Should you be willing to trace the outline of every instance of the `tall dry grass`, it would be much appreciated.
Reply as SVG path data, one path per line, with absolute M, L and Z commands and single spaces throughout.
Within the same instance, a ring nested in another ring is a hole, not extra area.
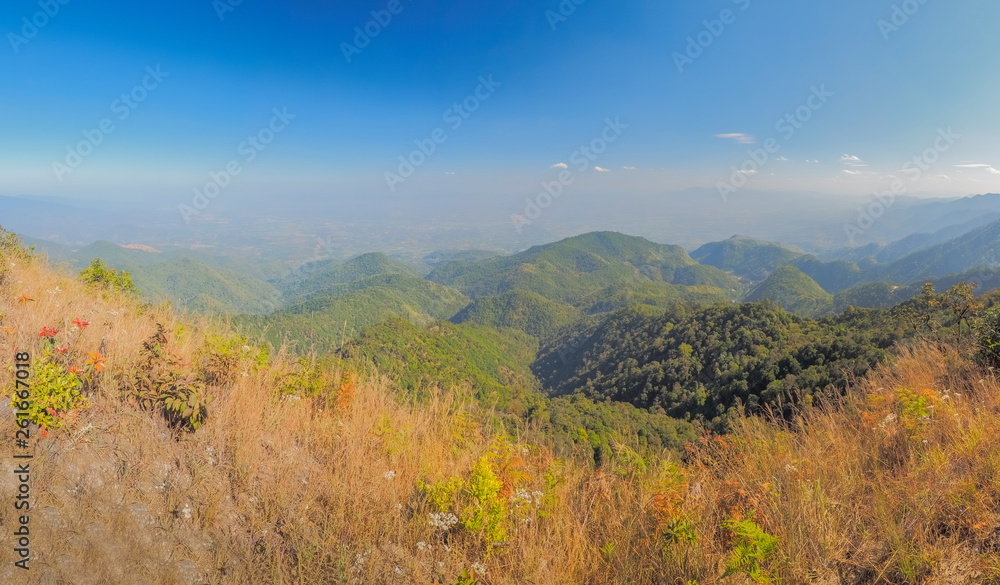
M 908 351 L 858 384 L 845 399 L 830 407 L 809 409 L 792 424 L 750 418 L 739 421 L 733 436 L 703 438 L 684 453 L 645 460 L 623 449 L 613 463 L 600 470 L 555 458 L 544 445 L 528 445 L 493 426 L 489 414 L 442 391 L 419 405 L 400 400 L 389 379 L 360 380 L 352 393 L 340 391 L 345 376 L 331 371 L 329 388 L 314 397 L 279 391 L 297 363 L 280 354 L 260 368 L 247 356 L 210 389 L 214 397 L 206 425 L 193 434 L 171 431 L 161 417 L 121 398 L 141 363 L 140 347 L 161 322 L 170 333 L 170 350 L 195 361 L 215 326 L 89 289 L 39 263 L 7 260 L 0 292 L 0 357 L 11 364 L 15 349 L 37 348 L 43 325 L 65 330 L 77 316 L 92 323 L 72 341 L 89 352 L 103 345 L 107 368 L 95 376 L 88 409 L 38 442 L 32 466 L 31 571 L 13 568 L 14 474 L 0 472 L 0 583 L 146 583 L 153 584 L 250 583 L 457 583 L 467 574 L 482 584 L 752 583 L 750 566 L 722 578 L 742 541 L 730 521 L 748 519 L 779 542 L 776 550 L 757 561 L 756 579 L 785 583 L 996 583 L 1000 574 L 999 383 L 950 348 L 923 346 Z M 499 496 L 507 538 L 502 544 L 459 524 L 445 531 L 430 521 L 439 510 L 421 485 L 459 482 L 451 510 L 459 517 L 483 502 L 470 479 L 485 460 L 504 484 Z M 14 418 L 3 406 L 0 439 L 13 448 Z M 13 387 L 13 368 L 4 368 L 4 388 Z M 23 293 L 36 300 L 17 303 Z

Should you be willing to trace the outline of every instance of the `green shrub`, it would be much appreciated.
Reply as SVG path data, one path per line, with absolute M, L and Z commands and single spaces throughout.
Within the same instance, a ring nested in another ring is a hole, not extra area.
M 20 416 L 45 429 L 52 429 L 61 426 L 61 415 L 82 408 L 89 408 L 89 403 L 82 393 L 83 384 L 78 376 L 69 372 L 61 365 L 50 360 L 51 354 L 47 353 L 41 365 L 36 366 L 28 382 L 28 398 L 23 400 L 17 396 L 18 390 L 23 391 L 25 387 L 16 388 L 12 393 L 11 407 L 18 411 L 28 413 Z
M 733 548 L 726 563 L 725 577 L 737 574 L 745 574 L 753 580 L 762 583 L 771 583 L 772 579 L 766 566 L 778 550 L 779 539 L 767 533 L 757 524 L 752 519 L 752 515 L 742 520 L 725 522 L 725 527 L 733 533 Z
M 85 269 L 79 274 L 79 278 L 82 282 L 105 289 L 119 291 L 134 296 L 139 296 L 139 291 L 133 282 L 130 273 L 109 268 L 100 258 L 95 258 L 91 263 L 89 267 Z
M 988 367 L 1000 367 L 1000 305 L 988 310 L 979 320 L 976 327 L 976 360 Z

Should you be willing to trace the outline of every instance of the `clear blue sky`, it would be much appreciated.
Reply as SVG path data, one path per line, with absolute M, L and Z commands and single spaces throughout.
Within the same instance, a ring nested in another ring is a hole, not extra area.
M 809 190 L 861 195 L 886 186 L 907 160 L 933 147 L 940 128 L 960 134 L 908 188 L 912 192 L 959 195 L 1000 190 L 1000 34 L 1000 4 L 992 0 L 850 0 L 818 3 L 788 0 L 636 1 L 584 0 L 562 21 L 559 0 L 490 2 L 399 0 L 397 14 L 348 63 L 343 48 L 389 1 L 246 0 L 219 15 L 227 0 L 182 0 L 138 3 L 69 1 L 49 18 L 37 2 L 9 0 L 0 4 L 3 138 L 0 144 L 0 194 L 184 198 L 235 159 L 242 166 L 231 188 L 247 194 L 282 193 L 332 197 L 383 196 L 433 197 L 437 192 L 522 199 L 568 164 L 576 188 L 609 193 L 651 193 L 718 184 L 770 137 L 780 147 L 756 173 L 746 173 L 752 187 Z M 391 193 L 385 175 L 438 127 L 448 139 Z M 569 161 L 575 149 L 600 136 L 607 118 L 617 118 L 629 127 L 582 171 Z M 61 175 L 52 167 L 107 117 L 115 127 L 73 171 Z M 240 144 L 271 123 L 275 107 L 296 116 L 252 162 Z M 445 111 L 475 93 L 481 76 L 500 83 L 459 128 L 450 127 Z M 774 124 L 806 103 L 815 86 L 833 93 L 790 137 Z M 134 108 L 116 100 L 148 79 L 147 67 L 167 73 Z M 678 71 L 676 58 L 698 34 L 712 42 Z M 913 11 L 891 28 L 894 5 Z M 24 29 L 24 17 L 44 26 Z M 702 24 L 726 16 L 722 30 L 712 23 Z

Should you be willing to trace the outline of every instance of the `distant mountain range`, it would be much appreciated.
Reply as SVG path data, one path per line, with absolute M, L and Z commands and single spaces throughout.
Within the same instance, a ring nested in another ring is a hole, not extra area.
M 1000 196 L 985 195 L 956 201 L 901 201 L 898 211 L 918 227 L 953 222 L 931 233 L 910 233 L 895 242 L 811 253 L 793 245 L 740 235 L 699 246 L 690 253 L 678 246 L 608 231 L 586 233 L 509 254 L 485 250 L 440 250 L 409 264 L 382 253 L 364 253 L 345 261 L 333 257 L 311 261 L 287 271 L 285 261 L 260 262 L 212 248 L 160 252 L 148 244 L 117 245 L 102 240 L 79 248 L 46 241 L 35 241 L 51 258 L 79 271 L 94 258 L 131 273 L 137 286 L 151 303 L 167 301 L 190 310 L 215 314 L 245 315 L 238 320 L 252 330 L 262 332 L 275 345 L 294 339 L 301 350 L 311 345 L 324 349 L 337 348 L 348 338 L 389 319 L 400 318 L 418 326 L 445 321 L 519 330 L 539 339 L 548 339 L 568 327 L 628 306 L 671 308 L 679 302 L 697 306 L 769 299 L 795 314 L 812 317 L 832 314 L 848 307 L 887 307 L 909 297 L 926 281 L 945 287 L 967 279 L 982 285 L 981 292 L 1000 284 Z

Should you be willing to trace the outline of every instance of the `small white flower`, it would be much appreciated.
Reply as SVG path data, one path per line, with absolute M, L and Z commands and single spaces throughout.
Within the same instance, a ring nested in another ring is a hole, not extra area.
M 485 567 L 479 562 L 473 562 L 470 567 L 477 575 L 486 575 L 487 572 Z
M 425 541 L 421 541 L 416 543 L 417 548 L 422 551 L 423 550 L 428 546 Z
M 192 517 L 190 505 L 186 503 L 183 508 L 182 510 L 182 514 L 184 518 L 189 520 Z
M 47 291 L 48 293 L 53 295 L 58 294 L 62 292 L 61 288 L 58 286 L 54 287 L 56 288 Z
M 403 570 L 399 567 L 397 566 L 393 568 L 397 574 L 403 574 Z
M 458 524 L 459 520 L 453 513 L 431 513 L 429 524 L 442 531 L 447 531 Z
M 386 472 L 383 475 L 386 480 L 391 480 L 395 478 L 397 473 L 393 470 L 391 470 Z

